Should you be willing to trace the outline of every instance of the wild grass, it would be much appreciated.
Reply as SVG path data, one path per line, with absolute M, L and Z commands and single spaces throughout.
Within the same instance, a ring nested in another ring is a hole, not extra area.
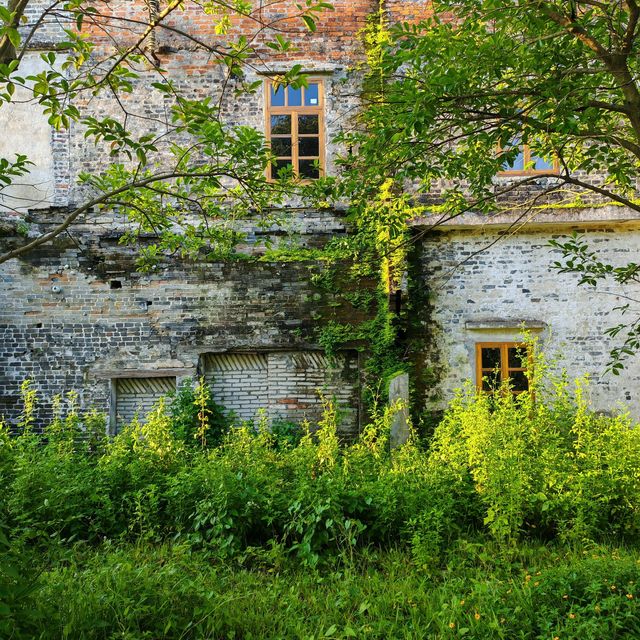
M 106 438 L 100 415 L 80 413 L 72 397 L 65 412 L 60 401 L 44 434 L 34 434 L 31 414 L 37 401 L 27 385 L 22 435 L 13 438 L 0 429 L 0 636 L 10 638 L 543 638 L 553 640 L 640 637 L 638 605 L 640 506 L 640 432 L 626 415 L 607 417 L 590 412 L 584 382 L 551 377 L 541 361 L 530 375 L 530 393 L 483 395 L 469 387 L 458 394 L 426 449 L 414 439 L 392 452 L 388 446 L 392 408 L 377 412 L 356 443 L 341 445 L 336 430 L 336 410 L 330 403 L 315 432 L 243 427 L 226 432 L 206 421 L 205 396 L 194 394 L 193 408 L 183 397 L 177 414 L 161 403 L 143 422 L 135 420 L 113 439 Z

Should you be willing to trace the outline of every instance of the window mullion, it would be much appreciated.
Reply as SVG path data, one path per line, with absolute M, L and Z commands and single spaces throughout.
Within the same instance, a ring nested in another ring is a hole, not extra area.
M 298 111 L 292 111 L 291 118 L 292 149 L 292 160 L 294 175 L 299 177 L 298 144 Z

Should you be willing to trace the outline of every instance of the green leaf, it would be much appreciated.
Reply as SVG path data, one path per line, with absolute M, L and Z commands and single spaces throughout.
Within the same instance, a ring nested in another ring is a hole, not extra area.
M 308 15 L 304 15 L 303 14 L 302 19 L 305 23 L 307 27 L 311 32 L 315 32 L 317 28 L 315 20 L 310 16 Z

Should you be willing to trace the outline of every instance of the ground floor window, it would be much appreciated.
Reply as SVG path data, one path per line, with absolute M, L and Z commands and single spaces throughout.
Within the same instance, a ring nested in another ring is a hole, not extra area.
M 528 389 L 528 379 L 526 375 L 528 352 L 527 344 L 512 342 L 483 342 L 476 344 L 476 383 L 478 388 L 487 391 L 492 391 L 500 387 L 508 379 L 514 393 L 520 393 Z

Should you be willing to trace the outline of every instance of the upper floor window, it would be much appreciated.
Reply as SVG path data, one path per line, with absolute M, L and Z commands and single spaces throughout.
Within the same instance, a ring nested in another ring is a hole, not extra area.
M 276 178 L 280 170 L 291 166 L 295 176 L 308 180 L 320 177 L 324 171 L 324 89 L 322 81 L 310 78 L 306 87 L 295 88 L 291 86 L 282 86 L 267 80 L 267 104 L 266 115 L 267 123 L 266 132 L 275 160 L 268 170 L 270 178 Z
M 517 146 L 519 151 L 515 158 L 509 163 L 504 163 L 500 175 L 532 175 L 538 173 L 558 173 L 558 164 L 556 159 L 546 159 L 534 154 L 528 144 L 523 144 L 519 141 L 515 141 L 512 146 Z
M 478 388 L 487 391 L 496 391 L 502 384 L 508 380 L 513 392 L 518 393 L 528 390 L 529 386 L 526 372 L 527 368 L 528 350 L 526 344 L 509 342 L 476 343 L 476 383 Z

